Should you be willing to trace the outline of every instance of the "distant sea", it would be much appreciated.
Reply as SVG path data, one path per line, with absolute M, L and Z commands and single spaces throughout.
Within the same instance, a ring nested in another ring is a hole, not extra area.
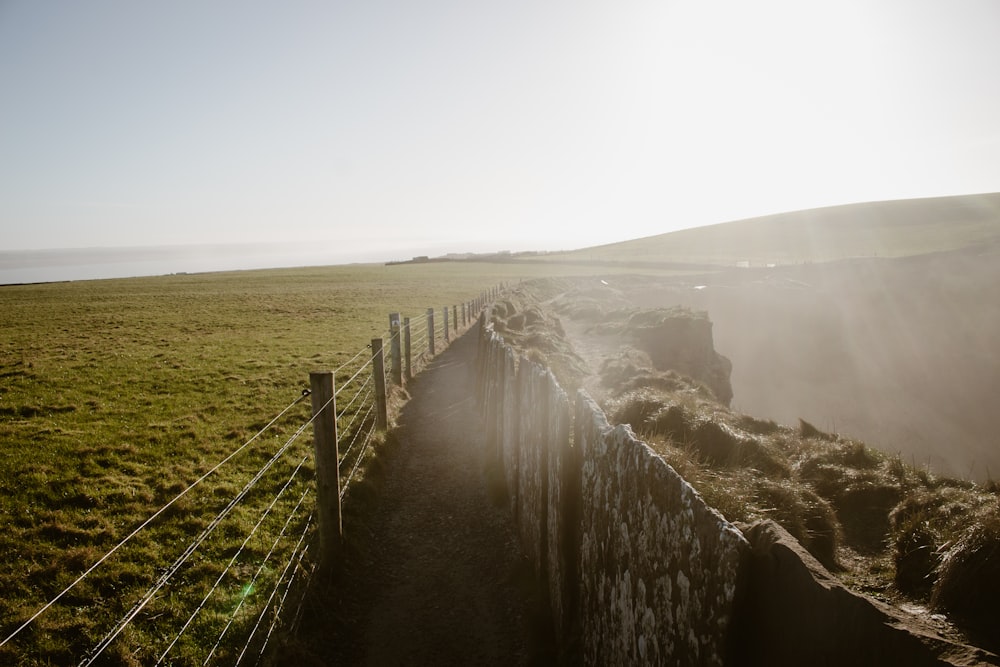
M 278 244 L 187 245 L 176 246 L 0 251 L 0 285 L 102 279 L 255 269 L 328 265 L 364 262 L 381 262 L 397 258 L 387 257 L 377 251 L 347 253 L 321 243 L 285 243 Z

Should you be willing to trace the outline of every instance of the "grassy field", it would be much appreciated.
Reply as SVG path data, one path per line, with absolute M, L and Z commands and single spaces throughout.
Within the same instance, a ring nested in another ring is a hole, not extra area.
M 230 453 L 241 453 L 193 492 L 184 497 L 0 650 L 0 663 L 37 665 L 79 662 L 115 625 L 253 475 L 290 441 L 270 473 L 178 573 L 177 584 L 155 595 L 101 657 L 106 664 L 149 664 L 167 647 L 216 580 L 222 588 L 169 655 L 174 664 L 199 664 L 226 621 L 241 609 L 217 654 L 223 662 L 232 662 L 279 572 L 271 565 L 258 575 L 248 563 L 265 555 L 289 516 L 288 535 L 300 531 L 306 517 L 292 513 L 297 500 L 311 487 L 311 432 L 290 440 L 309 417 L 309 400 L 299 400 L 311 370 L 338 368 L 387 329 L 389 311 L 421 321 L 427 309 L 461 304 L 496 283 L 543 277 L 640 272 L 649 275 L 677 275 L 656 266 L 676 262 L 711 262 L 728 267 L 741 260 L 797 263 L 848 256 L 902 256 L 988 243 L 1000 235 L 1000 194 L 975 197 L 859 205 L 733 223 L 548 257 L 549 261 L 438 263 L 391 266 L 367 265 L 239 272 L 0 287 L 0 486 L 0 546 L 0 642 L 149 517 Z M 276 509 L 250 543 L 240 545 L 257 520 L 257 509 L 274 498 Z M 253 437 L 287 406 L 290 410 L 259 438 Z M 239 557 L 235 573 L 224 577 L 223 565 Z M 287 473 L 305 460 L 294 482 Z M 277 549 L 291 550 L 289 537 Z
M 793 212 L 718 224 L 571 252 L 545 255 L 545 261 L 577 261 L 659 263 L 675 262 L 734 266 L 741 261 L 756 266 L 767 264 L 795 264 L 861 257 L 899 257 L 951 250 L 1000 240 L 1000 193 L 951 197 L 864 203 Z
M 2 520 L 0 578 L 0 641 L 159 508 L 252 436 L 307 389 L 310 370 L 337 368 L 388 328 L 389 311 L 420 319 L 428 309 L 463 303 L 498 282 L 579 270 L 573 268 L 476 263 L 384 267 L 372 265 L 222 273 L 2 287 L 0 293 L 3 335 L 0 339 L 0 516 Z M 301 401 L 225 468 L 173 507 L 0 650 L 0 663 L 61 664 L 77 661 L 93 647 L 242 486 L 309 417 L 309 400 Z M 101 657 L 111 664 L 148 664 L 165 648 L 257 520 L 242 504 L 234 515 L 235 528 L 222 529 L 189 560 L 179 578 L 190 591 L 167 589 L 152 600 Z M 245 564 L 223 583 L 224 595 L 214 596 L 204 620 L 190 627 L 170 656 L 177 665 L 198 661 L 236 605 L 245 604 L 219 655 L 229 661 L 264 599 L 247 585 L 252 573 Z M 311 461 L 286 495 L 260 534 L 275 534 L 310 479 Z M 293 468 L 311 449 L 311 428 L 283 456 L 274 470 Z M 271 542 L 259 536 L 244 549 L 262 556 Z M 284 479 L 276 474 L 261 485 L 274 496 Z

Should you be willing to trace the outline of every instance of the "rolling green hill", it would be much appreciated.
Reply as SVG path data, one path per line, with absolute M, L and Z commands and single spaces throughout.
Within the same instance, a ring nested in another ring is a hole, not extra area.
M 862 203 L 792 212 L 724 223 L 546 256 L 549 261 L 575 261 L 718 264 L 732 266 L 744 261 L 753 265 L 819 262 L 856 257 L 902 257 L 957 249 L 978 244 L 1000 242 L 1000 193 Z

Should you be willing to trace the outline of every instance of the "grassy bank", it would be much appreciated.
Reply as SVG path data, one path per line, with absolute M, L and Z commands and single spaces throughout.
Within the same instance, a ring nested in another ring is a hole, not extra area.
M 861 203 L 777 214 L 683 230 L 666 234 L 563 253 L 553 253 L 545 257 L 546 261 L 663 263 L 672 262 L 734 266 L 743 261 L 756 266 L 773 263 L 780 265 L 830 261 L 860 257 L 906 257 L 994 243 L 1000 239 L 1000 193 Z

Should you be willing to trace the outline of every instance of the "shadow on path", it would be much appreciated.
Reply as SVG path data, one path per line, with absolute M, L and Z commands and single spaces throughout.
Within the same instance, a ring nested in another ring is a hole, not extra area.
M 552 652 L 541 600 L 530 566 L 521 553 L 506 505 L 490 500 L 473 376 L 476 342 L 474 327 L 434 360 L 411 387 L 412 398 L 403 408 L 395 435 L 398 441 L 386 465 L 385 479 L 372 515 L 365 522 L 366 534 L 356 536 L 339 575 L 317 604 L 313 597 L 289 663 L 395 665 L 523 665 L 551 663 Z

